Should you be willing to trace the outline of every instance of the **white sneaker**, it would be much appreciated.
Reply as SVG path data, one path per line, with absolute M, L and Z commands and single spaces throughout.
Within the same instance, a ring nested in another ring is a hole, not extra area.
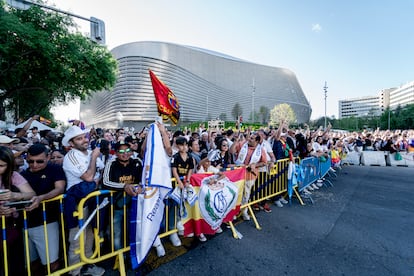
M 243 209 L 242 216 L 243 220 L 248 221 L 250 221 L 250 216 L 249 216 L 247 208 L 244 210 Z
M 283 204 L 288 204 L 288 201 L 284 198 L 282 197 L 278 200 Z
M 206 242 L 207 240 L 207 239 L 203 233 L 201 233 L 198 238 L 200 238 L 198 239 L 202 242 Z
M 184 234 L 184 227 L 182 221 L 178 221 L 177 224 L 178 235 L 183 236 Z
M 188 238 L 194 237 L 194 233 L 191 233 L 185 236 Z
M 162 257 L 165 256 L 166 253 L 164 248 L 162 244 L 160 243 L 159 245 L 155 247 L 156 249 L 157 255 L 158 257 Z
M 322 187 L 323 185 L 323 181 L 322 182 L 318 182 L 315 184 L 319 187 Z
M 215 232 L 218 234 L 222 233 L 223 231 L 221 227 L 220 227 L 218 228 L 217 228 Z
M 314 183 L 310 185 L 314 190 L 318 190 L 320 188 Z
M 318 179 L 317 182 L 318 183 L 323 183 L 323 180 L 322 179 Z
M 309 191 L 313 191 L 315 189 L 310 185 L 305 188 Z
M 177 233 L 174 233 L 170 235 L 170 240 L 173 245 L 174 246 L 176 247 L 181 246 L 181 242 L 180 238 L 179 238 Z
M 282 208 L 283 206 L 282 202 L 280 200 L 276 200 L 274 203 L 277 207 Z
M 100 276 L 104 275 L 105 271 L 106 270 L 93 264 L 88 264 L 90 265 L 85 265 L 82 269 L 81 274 L 84 275 L 96 276 Z
M 165 250 L 163 246 L 159 237 L 157 235 L 157 237 L 154 242 L 152 246 L 156 248 L 157 256 L 160 257 L 165 256 Z

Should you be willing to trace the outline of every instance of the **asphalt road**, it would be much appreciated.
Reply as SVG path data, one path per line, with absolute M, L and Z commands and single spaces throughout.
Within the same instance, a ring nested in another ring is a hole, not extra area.
M 243 239 L 235 240 L 228 228 L 223 233 L 212 237 L 205 243 L 200 243 L 196 240 L 183 239 L 185 253 L 177 253 L 175 248 L 166 246 L 167 255 L 157 261 L 169 260 L 161 265 L 152 266 L 149 273 L 147 265 L 142 274 L 147 275 L 365 275 L 414 275 L 414 169 L 403 167 L 380 167 L 346 166 L 332 182 L 334 187 L 325 187 L 313 193 L 314 204 L 300 205 L 296 199 L 289 205 L 279 208 L 273 205 L 273 213 L 258 212 L 257 217 L 263 230 L 257 230 L 252 221 L 238 223 L 236 229 L 243 234 Z M 148 262 L 154 264 L 156 258 L 153 252 Z

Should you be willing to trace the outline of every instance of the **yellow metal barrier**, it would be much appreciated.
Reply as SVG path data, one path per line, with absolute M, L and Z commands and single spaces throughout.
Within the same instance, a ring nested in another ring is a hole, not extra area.
M 288 181 L 287 178 L 289 159 L 278 160 L 275 164 L 270 163 L 267 169 L 267 172 L 259 172 L 259 174 L 255 184 L 252 188 L 251 193 L 250 199 L 248 203 L 241 206 L 241 209 L 248 208 L 250 215 L 254 222 L 257 229 L 260 230 L 261 228 L 260 224 L 259 224 L 251 206 L 279 195 L 283 194 L 287 192 L 287 185 Z
M 46 207 L 50 202 L 59 201 L 60 209 L 60 216 L 59 220 L 60 232 L 60 241 L 50 241 L 46 238 L 46 251 L 48 251 L 48 242 L 61 242 L 62 246 L 60 255 L 61 265 L 59 270 L 52 273 L 49 260 L 46 270 L 47 275 L 61 275 L 86 264 L 95 264 L 111 258 L 116 259 L 114 268 L 117 268 L 122 276 L 126 275 L 124 259 L 124 254 L 130 250 L 127 230 L 128 228 L 128 217 L 127 205 L 123 205 L 122 244 L 122 248 L 116 250 L 114 243 L 114 192 L 105 190 L 93 192 L 79 202 L 77 211 L 73 213 L 78 219 L 81 226 L 86 222 L 87 216 L 84 212 L 87 200 L 95 200 L 94 205 L 96 209 L 95 225 L 93 233 L 94 237 L 94 250 L 92 256 L 86 256 L 85 251 L 85 241 L 84 232 L 80 232 L 79 241 L 80 246 L 77 251 L 80 256 L 80 262 L 76 264 L 69 266 L 68 262 L 67 233 L 63 216 L 63 195 L 42 202 L 40 208 L 44 210 L 46 218 Z M 269 165 L 268 173 L 260 173 L 258 179 L 252 189 L 250 201 L 246 204 L 242 205 L 241 208 L 248 208 L 257 229 L 261 229 L 252 209 L 252 205 L 282 194 L 287 192 L 287 182 L 288 158 Z M 166 227 L 159 233 L 159 237 L 163 238 L 177 232 L 176 221 L 173 224 L 173 228 L 170 227 L 169 218 L 169 207 L 166 203 L 164 220 L 162 224 Z M 7 243 L 3 238 L 3 265 L 6 276 L 8 275 Z M 25 259 L 27 264 L 27 274 L 31 275 L 29 246 L 26 241 L 25 246 Z M 108 197 L 110 204 L 102 210 L 98 208 L 100 203 L 104 197 Z M 27 242 L 28 233 L 27 224 L 25 220 L 23 232 Z M 2 227 L 2 232 L 5 233 L 6 225 L 5 217 L 1 217 Z M 230 222 L 234 238 L 238 237 L 232 222 Z M 46 220 L 44 220 L 44 225 L 45 236 L 47 236 Z M 109 222 L 102 221 L 104 217 L 109 217 Z M 27 215 L 24 210 L 22 214 L 26 221 Z M 178 217 L 176 207 L 172 210 L 176 213 L 174 217 Z M 47 259 L 49 259 L 49 252 L 46 252 Z M 173 178 L 173 188 L 176 182 Z M 124 203 L 126 197 L 124 192 Z

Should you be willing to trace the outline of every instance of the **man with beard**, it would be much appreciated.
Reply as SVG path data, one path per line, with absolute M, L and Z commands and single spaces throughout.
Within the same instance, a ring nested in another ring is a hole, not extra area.
M 86 135 L 86 132 L 77 126 L 71 126 L 65 133 L 62 142 L 63 146 L 71 147 L 71 150 L 64 156 L 63 167 L 67 179 L 66 196 L 64 200 L 64 211 L 66 224 L 69 229 L 69 253 L 68 251 L 69 266 L 80 262 L 80 257 L 76 252 L 79 248 L 79 239 L 74 240 L 79 228 L 77 221 L 73 216 L 73 212 L 77 209 L 77 205 L 81 199 L 97 189 L 100 176 L 100 172 L 104 167 L 102 160 L 98 158 L 100 155 L 100 148 L 96 147 L 93 151 L 88 150 L 89 145 L 89 141 Z M 85 230 L 85 255 L 88 257 L 92 256 L 94 239 L 92 230 L 89 225 Z M 88 265 L 83 268 L 82 275 L 104 275 L 105 269 L 93 265 Z M 77 268 L 70 272 L 71 275 L 78 275 L 81 269 Z M 87 206 L 84 209 L 84 215 L 86 219 L 89 210 Z
M 248 203 L 250 196 L 252 188 L 258 176 L 258 168 L 262 167 L 267 165 L 267 158 L 266 153 L 264 149 L 260 143 L 261 137 L 257 134 L 247 135 L 247 141 L 242 142 L 237 139 L 237 137 L 231 148 L 230 152 L 235 153 L 237 157 L 236 161 L 236 165 L 242 165 L 246 166 L 246 179 L 245 183 L 244 192 L 241 204 L 244 205 Z M 248 208 L 244 208 L 242 212 L 242 216 L 244 220 L 250 220 L 250 217 L 248 213 Z

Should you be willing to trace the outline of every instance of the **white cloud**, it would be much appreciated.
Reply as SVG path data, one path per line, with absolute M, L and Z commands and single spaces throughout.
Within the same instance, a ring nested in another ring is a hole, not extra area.
M 314 24 L 312 24 L 312 31 L 317 33 L 321 31 L 322 29 L 321 25 L 318 23 Z

